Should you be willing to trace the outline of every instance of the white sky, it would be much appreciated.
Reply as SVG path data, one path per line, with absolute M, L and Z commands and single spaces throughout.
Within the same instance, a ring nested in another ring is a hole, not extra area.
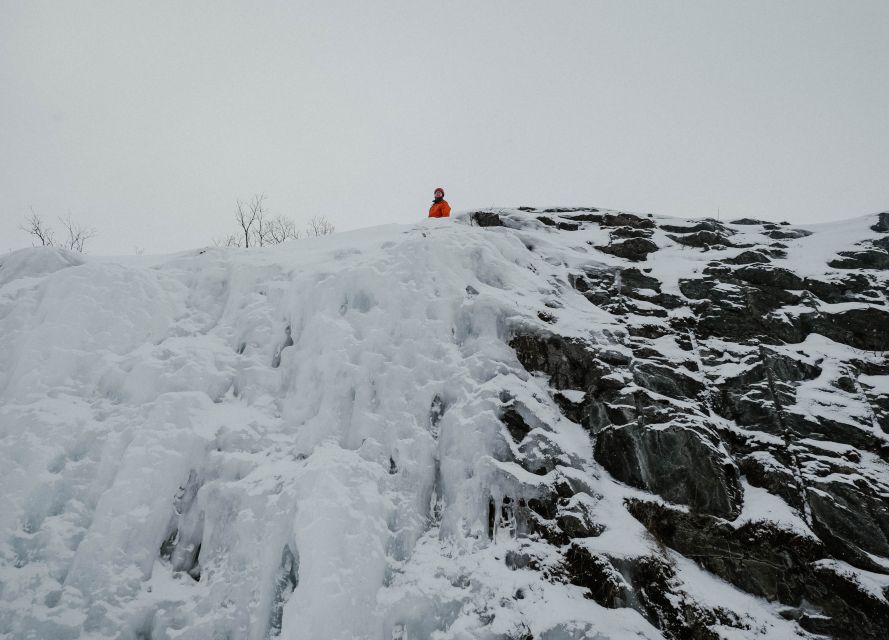
M 87 248 L 90 253 L 168 252 L 204 245 L 233 231 L 234 200 L 265 192 L 270 213 L 288 215 L 303 223 L 314 215 L 326 215 L 340 230 L 425 217 L 434 187 L 443 186 L 454 209 L 499 205 L 592 205 L 681 216 L 755 216 L 807 224 L 871 213 L 889 208 L 889 4 L 888 0 L 526 2 L 521 0 L 343 2 L 336 0 L 289 2 L 47 2 L 0 0 L 0 252 L 30 244 L 20 227 L 30 206 L 48 220 L 66 214 L 100 232 Z

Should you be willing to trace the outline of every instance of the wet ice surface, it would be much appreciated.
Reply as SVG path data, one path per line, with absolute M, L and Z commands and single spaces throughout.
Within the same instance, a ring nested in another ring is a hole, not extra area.
M 557 578 L 553 547 L 529 536 L 518 502 L 534 499 L 557 474 L 576 477 L 588 487 L 589 507 L 607 530 L 585 542 L 591 550 L 621 558 L 660 551 L 621 503 L 638 492 L 616 482 L 594 461 L 588 433 L 562 416 L 546 377 L 528 374 L 507 342 L 517 327 L 548 327 L 542 311 L 558 316 L 559 334 L 609 346 L 624 329 L 568 285 L 574 270 L 623 261 L 591 250 L 602 230 L 558 235 L 543 227 L 482 230 L 460 219 L 367 229 L 263 250 L 211 249 L 158 258 L 100 259 L 40 248 L 0 257 L 0 516 L 0 631 L 14 638 L 292 638 L 296 639 L 661 638 L 663 633 L 632 608 L 607 609 L 584 597 L 584 590 Z M 741 592 L 681 558 L 676 560 L 677 580 L 699 600 L 748 615 L 751 632 L 726 631 L 726 637 L 782 637 L 796 628 L 770 603 Z M 547 419 L 530 427 L 551 457 L 547 475 L 533 474 L 513 461 L 516 445 L 498 417 L 507 397 Z M 780 499 L 760 489 L 768 498 L 745 506 L 743 518 L 770 517 L 786 526 L 805 527 Z M 698 254 L 674 246 L 682 261 L 660 258 L 666 287 L 697 268 Z M 823 412 L 847 410 L 820 400 L 815 383 L 798 401 Z M 539 560 L 537 568 L 507 566 L 506 555 L 520 551 Z M 584 393 L 565 389 L 564 398 L 579 403 Z

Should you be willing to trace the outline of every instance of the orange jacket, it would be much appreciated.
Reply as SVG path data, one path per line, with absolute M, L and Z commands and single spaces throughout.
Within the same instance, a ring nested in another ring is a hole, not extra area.
M 444 218 L 449 217 L 451 209 L 446 200 L 441 200 L 433 203 L 429 211 L 429 218 Z

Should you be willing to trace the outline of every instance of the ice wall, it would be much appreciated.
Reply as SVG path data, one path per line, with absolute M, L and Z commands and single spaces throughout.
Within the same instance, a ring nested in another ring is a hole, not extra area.
M 427 633 L 446 628 L 459 613 L 466 596 L 409 595 L 382 602 L 378 595 L 408 570 L 419 541 L 426 538 L 469 549 L 488 546 L 488 501 L 515 482 L 497 463 L 508 449 L 495 411 L 511 381 L 528 378 L 504 340 L 510 323 L 534 320 L 537 294 L 550 286 L 534 267 L 535 259 L 516 237 L 446 222 L 377 228 L 255 252 L 212 249 L 169 257 L 125 260 L 87 259 L 53 249 L 26 250 L 3 257 L 0 306 L 2 478 L 4 492 L 0 624 L 15 637 L 146 637 L 317 638 L 392 637 L 421 619 Z

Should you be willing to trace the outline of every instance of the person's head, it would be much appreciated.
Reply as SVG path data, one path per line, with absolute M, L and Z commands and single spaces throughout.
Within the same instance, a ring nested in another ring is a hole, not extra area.
M 439 187 L 435 189 L 434 194 L 434 199 L 436 200 L 440 200 L 444 198 L 444 190 L 440 187 Z

